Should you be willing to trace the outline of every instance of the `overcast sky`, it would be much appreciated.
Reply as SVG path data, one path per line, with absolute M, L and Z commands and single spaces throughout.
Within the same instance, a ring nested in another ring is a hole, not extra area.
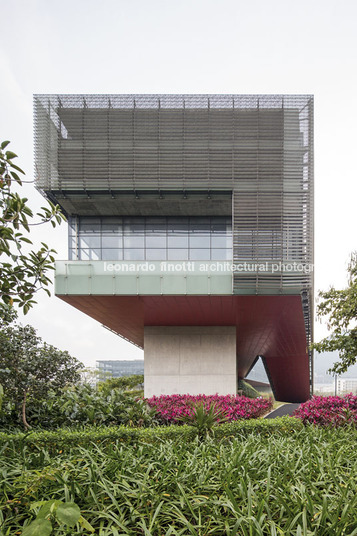
M 357 140 L 357 2 L 353 0 L 302 0 L 295 2 L 288 0 L 160 0 L 0 0 L 1 31 L 0 36 L 0 139 L 11 139 L 11 149 L 19 155 L 18 164 L 27 171 L 28 178 L 33 178 L 33 127 L 32 94 L 37 93 L 309 93 L 315 94 L 315 289 L 326 289 L 333 283 L 336 287 L 346 285 L 346 267 L 351 251 L 356 250 Z M 96 359 L 121 359 L 142 357 L 142 352 L 110 333 L 93 320 L 56 298 L 42 296 L 36 308 L 24 319 L 37 328 L 40 335 L 48 342 L 75 355 L 87 365 L 94 365 Z M 33 233 L 34 241 L 44 239 L 58 250 L 57 259 L 67 259 L 67 231 L 65 225 L 55 232 L 40 230 Z M 26 191 L 32 205 L 40 206 L 43 198 L 30 186 Z M 326 327 L 316 322 L 315 340 L 326 334 Z

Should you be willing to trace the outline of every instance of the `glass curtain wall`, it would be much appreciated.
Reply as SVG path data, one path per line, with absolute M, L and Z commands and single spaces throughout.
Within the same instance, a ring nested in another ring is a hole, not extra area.
M 143 260 L 153 261 L 158 260 L 232 260 L 232 226 L 230 217 L 98 217 L 72 217 L 69 222 L 69 259 L 74 260 L 126 260 L 130 261 Z

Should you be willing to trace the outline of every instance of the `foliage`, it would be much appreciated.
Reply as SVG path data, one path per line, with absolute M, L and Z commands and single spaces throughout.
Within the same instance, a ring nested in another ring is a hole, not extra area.
M 21 414 L 24 427 L 29 427 L 26 417 L 26 407 L 30 396 L 34 400 L 42 400 L 50 390 L 58 393 L 65 385 L 79 380 L 80 376 L 78 371 L 83 365 L 76 359 L 70 356 L 68 352 L 59 350 L 52 346 L 42 342 L 41 338 L 37 336 L 35 329 L 29 325 L 24 327 L 20 326 L 8 326 L 0 331 L 0 382 L 4 389 L 6 400 L 14 405 Z
M 260 417 L 269 411 L 272 407 L 272 400 L 263 398 L 251 399 L 243 396 L 227 395 L 222 396 L 218 395 L 199 395 L 195 396 L 191 395 L 163 395 L 158 397 L 154 396 L 146 400 L 149 406 L 155 408 L 158 415 L 163 422 L 172 423 L 182 422 L 182 418 L 193 416 L 195 406 L 199 403 L 203 403 L 207 410 L 213 403 L 217 410 L 221 410 L 227 420 L 230 421 L 240 419 L 247 419 Z
M 311 346 L 319 352 L 324 352 L 339 351 L 339 361 L 329 371 L 338 374 L 342 374 L 357 361 L 357 253 L 353 253 L 348 269 L 349 279 L 347 288 L 340 290 L 336 290 L 333 286 L 326 292 L 319 291 L 319 296 L 321 300 L 317 307 L 317 315 L 321 318 L 327 318 L 327 325 L 332 334 L 320 342 Z
M 350 394 L 343 397 L 335 396 L 315 396 L 310 400 L 300 405 L 294 413 L 294 416 L 302 420 L 304 424 L 311 423 L 317 425 L 336 427 L 342 426 L 348 424 L 357 426 L 357 396 Z
M 155 416 L 155 411 L 148 406 L 145 401 L 134 396 L 131 391 L 125 392 L 115 388 L 109 392 L 97 390 L 94 386 L 87 384 L 77 384 L 72 386 L 68 386 L 61 390 L 49 390 L 45 398 L 31 400 L 28 412 L 28 419 L 32 426 L 44 428 L 56 428 L 61 426 L 108 425 L 126 424 L 132 426 L 149 426 L 158 424 L 158 420 Z M 13 427 L 18 425 L 18 418 L 10 402 L 4 408 L 3 414 L 0 418 L 0 422 L 4 426 Z
M 12 304 L 12 303 L 7 304 L 0 301 L 0 329 L 5 326 L 10 324 L 16 320 L 17 316 L 17 312 L 14 308 Z M 0 264 L 0 275 L 1 273 L 1 262 Z
M 356 535 L 357 502 L 356 485 L 357 463 L 357 430 L 304 427 L 300 422 L 301 430 L 294 432 L 264 434 L 255 431 L 243 437 L 237 434 L 235 438 L 196 440 L 167 441 L 137 442 L 131 446 L 114 440 L 104 448 L 97 444 L 50 456 L 46 447 L 29 453 L 27 444 L 10 454 L 0 455 L 1 478 L 0 483 L 0 521 L 3 534 L 17 534 L 32 514 L 30 509 L 34 502 L 50 499 L 76 503 L 98 536 L 138 535 L 185 536 L 261 536 L 282 535 L 331 536 Z M 54 536 L 87 534 L 80 525 L 64 531 L 61 526 L 54 526 Z M 217 428 L 255 424 L 270 421 L 258 420 L 253 422 L 228 423 Z M 285 418 L 298 423 L 298 419 Z M 142 430 L 143 435 L 150 431 Z
M 26 525 L 22 533 L 22 536 L 49 536 L 53 531 L 53 526 L 54 522 L 58 526 L 64 525 L 66 527 L 74 527 L 77 523 L 87 531 L 93 534 L 94 530 L 93 527 L 83 517 L 77 504 L 70 502 L 64 502 L 60 500 L 48 500 L 46 501 L 38 501 L 30 505 L 30 509 L 34 509 L 38 511 L 36 517 L 30 524 Z
M 37 452 L 43 448 L 53 454 L 73 451 L 93 445 L 97 445 L 103 448 L 112 448 L 113 444 L 137 445 L 142 443 L 155 444 L 165 441 L 170 441 L 182 443 L 188 443 L 194 441 L 198 434 L 194 427 L 186 425 L 179 426 L 175 425 L 141 428 L 121 425 L 110 427 L 105 426 L 95 427 L 86 426 L 81 429 L 58 428 L 52 431 L 38 431 L 10 433 L 0 431 L 0 451 L 16 453 L 21 447 L 30 452 Z M 298 419 L 287 417 L 271 419 L 242 420 L 224 423 L 215 428 L 215 439 L 241 437 L 247 437 L 253 433 L 268 437 L 290 434 L 303 429 L 303 423 Z
M 98 389 L 88 384 L 78 384 L 59 390 L 48 390 L 46 398 L 36 397 L 29 398 L 28 419 L 32 426 L 44 428 L 53 428 L 64 426 L 103 425 L 107 426 L 125 424 L 132 426 L 155 426 L 159 424 L 183 424 L 185 417 L 191 423 L 200 427 L 204 420 L 206 429 L 212 427 L 208 423 L 216 420 L 220 414 L 220 421 L 255 418 L 260 417 L 270 409 L 272 405 L 271 400 L 229 396 L 224 397 L 214 396 L 204 396 L 174 395 L 166 397 L 154 397 L 146 401 L 137 395 L 136 391 L 123 391 L 117 388 L 108 390 L 108 386 L 102 388 L 100 383 Z M 14 405 L 7 401 L 0 419 L 0 424 L 9 427 L 18 426 L 18 414 L 14 409 Z M 137 380 L 130 380 L 130 385 L 137 385 Z M 197 409 L 202 402 L 202 410 Z
M 134 389 L 138 386 L 141 386 L 144 382 L 144 375 L 131 375 L 127 376 L 111 378 L 107 379 L 98 383 L 98 387 L 99 391 L 103 391 L 108 393 L 114 389 L 130 390 Z
M 196 428 L 198 433 L 199 437 L 207 436 L 211 434 L 214 426 L 227 420 L 224 410 L 220 408 L 214 403 L 207 407 L 202 400 L 193 406 L 192 414 L 182 416 L 179 420 Z
M 27 198 L 20 196 L 17 190 L 23 185 L 20 176 L 25 174 L 13 161 L 18 155 L 7 149 L 10 141 L 5 141 L 0 144 L 0 295 L 0 300 L 6 305 L 11 307 L 15 302 L 26 314 L 35 302 L 33 298 L 38 290 L 43 289 L 49 294 L 48 286 L 51 281 L 46 273 L 53 268 L 55 250 L 49 248 L 45 243 L 41 243 L 41 249 L 24 251 L 24 247 L 31 246 L 32 242 L 28 237 L 31 225 L 37 225 L 50 222 L 54 227 L 65 219 L 58 206 L 54 206 L 50 201 L 47 207 L 41 207 L 41 211 L 36 214 L 37 220 L 33 221 L 35 217 L 27 202 Z M 1 306 L 0 311 L 0 317 L 3 322 L 8 322 L 7 311 Z
M 261 396 L 259 392 L 247 382 L 243 380 L 240 379 L 238 382 L 238 389 L 243 391 L 243 396 L 245 396 L 249 398 L 257 398 Z

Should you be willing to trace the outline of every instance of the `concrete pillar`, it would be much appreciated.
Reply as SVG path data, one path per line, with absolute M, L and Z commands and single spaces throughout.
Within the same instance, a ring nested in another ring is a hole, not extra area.
M 158 396 L 164 394 L 204 394 L 209 395 L 217 393 L 222 395 L 229 394 L 236 394 L 237 390 L 236 330 L 236 326 L 163 326 L 153 327 L 144 327 L 144 389 L 145 397 Z

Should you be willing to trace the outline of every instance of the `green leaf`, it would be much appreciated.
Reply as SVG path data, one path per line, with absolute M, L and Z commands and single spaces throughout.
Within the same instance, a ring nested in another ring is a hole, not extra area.
M 59 505 L 63 504 L 63 501 L 57 500 L 50 500 L 48 501 L 42 501 L 33 505 L 32 504 L 32 508 L 36 506 L 37 505 L 41 505 L 41 507 L 37 515 L 37 519 L 43 519 L 50 515 L 52 513 L 57 509 Z
M 19 184 L 22 185 L 22 182 L 19 176 L 14 171 L 10 171 L 10 174 L 13 179 Z
M 16 165 L 11 162 L 10 164 L 12 169 L 16 169 L 19 172 L 25 175 L 25 172 L 20 168 Z
M 14 152 L 10 151 L 6 151 L 6 158 L 9 160 L 17 157 L 17 156 Z
M 63 523 L 69 526 L 74 526 L 79 520 L 81 516 L 79 507 L 74 503 L 68 503 L 63 504 L 59 506 L 56 513 L 57 515 L 57 519 Z
M 82 516 L 80 516 L 79 521 L 79 522 L 82 527 L 83 528 L 91 532 L 94 532 L 95 530 L 89 522 Z
M 22 536 L 49 536 L 52 532 L 52 525 L 49 520 L 43 519 L 36 519 L 36 520 L 26 527 L 22 533 Z
M 9 140 L 6 140 L 1 143 L 1 147 L 2 151 L 4 149 L 8 146 L 10 142 Z

